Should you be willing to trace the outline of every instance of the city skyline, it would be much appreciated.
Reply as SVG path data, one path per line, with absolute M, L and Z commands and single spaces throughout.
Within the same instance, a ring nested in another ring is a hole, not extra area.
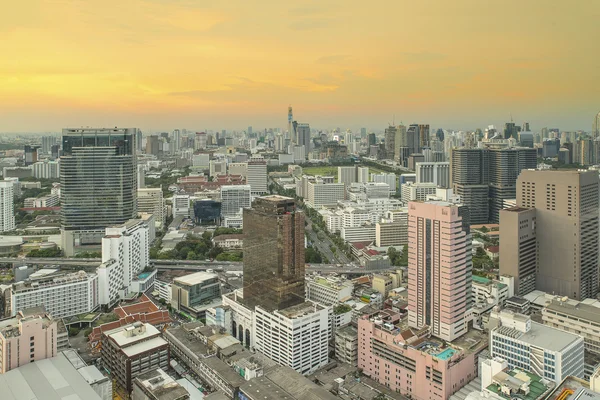
M 384 129 L 388 122 L 428 123 L 433 127 L 472 129 L 511 120 L 530 122 L 534 132 L 543 126 L 590 131 L 600 105 L 594 103 L 594 94 L 600 91 L 600 58 L 589 38 L 598 37 L 600 28 L 593 21 L 600 11 L 600 5 L 595 1 L 557 2 L 551 7 L 540 1 L 521 2 L 511 1 L 493 5 L 471 0 L 425 4 L 386 1 L 375 7 L 353 2 L 299 2 L 292 5 L 268 0 L 260 7 L 240 1 L 208 5 L 187 1 L 137 0 L 123 4 L 104 3 L 102 7 L 81 2 L 54 2 L 39 0 L 36 6 L 13 4 L 1 17 L 4 40 L 0 47 L 8 56 L 0 70 L 0 85 L 5 95 L 0 102 L 1 132 L 45 132 L 80 126 L 139 126 L 143 131 L 193 127 L 216 130 L 247 126 L 286 127 L 286 106 L 293 104 L 296 119 L 327 130 L 338 126 L 355 130 L 363 126 Z M 57 16 L 69 23 L 57 23 Z

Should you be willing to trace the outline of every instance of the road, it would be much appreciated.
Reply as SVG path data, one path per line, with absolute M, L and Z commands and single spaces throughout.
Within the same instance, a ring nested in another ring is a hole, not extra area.
M 315 233 L 312 227 L 312 221 L 308 218 L 306 219 L 307 223 L 305 232 L 312 243 L 328 260 L 332 262 L 336 262 L 340 264 L 350 264 L 352 261 L 348 258 L 344 252 L 337 247 L 325 233 L 322 234 L 323 239 L 319 239 L 317 233 Z M 332 246 L 337 249 L 336 253 L 334 254 L 331 249 Z

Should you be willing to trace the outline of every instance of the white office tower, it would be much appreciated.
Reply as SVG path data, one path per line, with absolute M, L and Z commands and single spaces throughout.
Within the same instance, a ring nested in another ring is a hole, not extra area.
M 251 189 L 250 185 L 225 185 L 221 187 L 221 214 L 222 218 L 231 217 L 242 214 L 242 208 L 249 208 L 251 205 Z
M 584 376 L 584 340 L 581 336 L 554 328 L 532 321 L 529 316 L 506 310 L 496 310 L 491 311 L 490 318 L 490 324 L 498 325 L 490 330 L 490 351 L 492 357 L 500 357 L 506 360 L 511 368 L 519 368 L 560 384 L 568 376 L 573 376 L 581 378 Z
M 37 162 L 32 165 L 33 175 L 35 178 L 48 179 L 58 179 L 60 176 L 59 169 L 60 165 L 58 160 L 54 161 L 45 160 L 43 161 Z
M 438 186 L 444 188 L 450 188 L 450 162 L 418 162 L 415 167 L 416 177 L 416 183 L 433 183 Z
M 397 182 L 398 178 L 396 174 L 392 173 L 381 173 L 377 174 L 371 174 L 371 181 L 373 182 L 382 183 L 386 183 L 389 185 L 390 193 L 396 193 L 397 189 Z
M 179 216 L 188 217 L 190 216 L 190 196 L 184 194 L 182 195 L 174 195 L 172 198 L 172 213 L 174 218 Z
M 146 188 L 142 189 L 138 189 L 137 202 L 138 208 L 138 212 L 143 213 L 141 212 L 153 214 L 156 226 L 156 228 L 162 229 L 165 225 L 166 221 L 165 202 L 161 188 Z
M 246 183 L 251 186 L 251 191 L 253 196 L 258 196 L 267 193 L 267 164 L 265 160 L 257 158 L 253 158 L 248 162 L 247 171 L 247 178 Z
M 369 182 L 369 168 L 367 167 L 357 167 L 357 182 L 360 183 L 365 183 Z
M 14 206 L 14 186 L 13 182 L 7 181 L 0 181 L 0 232 L 10 231 L 15 229 Z
M 102 263 L 97 270 L 99 278 L 99 304 L 111 306 L 118 300 L 126 296 L 131 292 L 137 292 L 140 284 L 147 284 L 149 280 L 153 281 L 156 271 L 150 274 L 141 274 L 149 265 L 149 229 L 145 221 L 139 220 L 131 220 L 119 226 L 106 228 L 106 234 L 102 240 Z
M 302 145 L 292 146 L 292 151 L 289 153 L 293 155 L 293 162 L 301 163 L 305 161 L 306 157 L 306 153 L 305 146 Z
M 328 342 L 331 332 L 329 323 L 332 312 L 331 307 L 324 307 L 314 302 L 307 302 L 284 309 L 270 312 L 257 305 L 254 312 L 254 322 L 255 332 L 254 348 L 281 365 L 288 366 L 304 375 L 311 374 L 328 363 Z
M 20 311 L 39 306 L 44 306 L 47 312 L 56 318 L 61 318 L 88 313 L 98 308 L 98 290 L 99 280 L 97 274 L 88 274 L 83 271 L 72 273 L 63 273 L 57 270 L 49 269 L 41 269 L 30 276 L 27 280 L 13 284 L 10 290 L 10 313 L 12 317 Z
M 338 183 L 342 183 L 347 185 L 348 186 L 352 183 L 357 182 L 357 171 L 355 166 L 351 166 L 353 167 L 338 167 Z
M 172 146 L 171 147 L 173 152 L 176 153 L 180 150 L 181 146 L 181 133 L 179 129 L 175 129 L 172 133 L 172 140 L 171 142 Z

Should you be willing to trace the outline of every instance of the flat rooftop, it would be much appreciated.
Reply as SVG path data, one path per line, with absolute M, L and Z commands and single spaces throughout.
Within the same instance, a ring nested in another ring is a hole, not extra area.
M 4 400 L 102 400 L 64 355 L 60 354 L 56 357 L 30 363 L 0 375 L 0 397 Z
M 500 326 L 494 329 L 499 333 L 532 345 L 553 351 L 561 352 L 561 351 L 575 341 L 581 339 L 580 336 L 557 329 L 532 321 L 531 324 L 531 329 L 527 332 L 522 332 L 516 329 L 505 326 Z
M 156 337 L 149 340 L 144 341 L 122 349 L 123 352 L 129 357 L 133 357 L 137 355 L 151 350 L 167 344 L 167 342 L 161 337 Z
M 175 282 L 190 286 L 200 284 L 207 280 L 212 279 L 217 279 L 219 275 L 212 273 L 206 272 L 198 272 L 191 274 L 175 278 L 174 281 Z
M 554 383 L 549 383 L 546 385 L 542 382 L 542 378 L 536 375 L 520 369 L 514 369 L 506 373 L 506 381 L 511 381 L 516 378 L 515 383 L 522 382 L 521 379 L 525 380 L 529 379 L 529 388 L 530 392 L 526 395 L 520 392 L 512 397 L 504 395 L 501 390 L 501 385 L 494 383 L 488 386 L 487 389 L 493 393 L 499 396 L 510 400 L 514 398 L 525 400 L 535 400 L 541 398 L 546 393 L 551 391 L 554 387 Z M 510 385 L 510 382 L 506 383 Z
M 566 301 L 554 300 L 546 306 L 547 309 L 555 312 L 569 315 L 582 320 L 593 322 L 600 324 L 600 308 L 590 305 L 575 301 Z
M 130 336 L 126 336 L 125 331 L 126 329 L 134 327 L 136 323 L 128 325 L 111 330 L 103 333 L 113 339 L 120 347 L 124 347 L 132 344 L 141 340 L 147 339 L 153 336 L 158 336 L 160 333 L 158 329 L 152 325 L 148 324 L 144 324 L 146 329 L 145 332 L 135 335 Z
M 298 318 L 317 311 L 324 309 L 324 307 L 316 303 L 310 302 L 306 302 L 281 310 L 279 310 L 276 312 L 289 319 L 293 319 Z

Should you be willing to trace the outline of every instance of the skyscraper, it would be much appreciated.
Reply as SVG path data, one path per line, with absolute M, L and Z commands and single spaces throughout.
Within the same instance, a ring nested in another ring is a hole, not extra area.
M 420 146 L 421 148 L 428 147 L 429 147 L 430 137 L 430 129 L 429 124 L 419 124 L 419 132 Z
M 592 137 L 595 139 L 600 137 L 600 112 L 598 112 L 598 113 L 595 117 L 592 126 Z
M 504 138 L 506 139 L 513 138 L 516 140 L 518 135 L 519 129 L 514 122 L 507 122 L 506 124 L 505 122 L 504 133 Z
M 293 123 L 293 115 L 292 106 L 289 106 L 288 109 L 288 134 L 287 138 L 289 138 L 293 140 L 295 137 L 295 135 Z
M 377 138 L 375 133 L 369 133 L 368 136 L 368 144 L 369 146 L 376 145 L 377 141 Z
M 304 252 L 304 214 L 296 208 L 295 201 L 291 198 L 279 196 L 266 196 L 255 199 L 251 207 L 243 210 L 243 221 L 245 237 L 243 246 L 244 274 L 243 291 L 244 301 L 249 307 L 260 306 L 269 310 L 278 310 L 304 303 L 305 299 L 304 286 L 305 275 Z
M 38 160 L 38 154 L 39 146 L 24 145 L 24 157 L 25 165 L 30 165 L 36 163 Z
M 9 181 L 0 181 L 0 232 L 10 231 L 15 229 L 14 206 L 14 183 Z
M 305 154 L 308 155 L 311 149 L 311 139 L 310 128 L 309 124 L 305 123 L 300 123 L 296 125 L 296 145 L 305 147 Z
M 452 188 L 455 194 L 461 196 L 462 203 L 468 207 L 471 223 L 476 224 L 488 223 L 489 219 L 489 158 L 486 150 L 469 148 L 457 148 L 452 150 L 450 164 L 450 174 L 452 182 Z
M 409 325 L 416 328 L 431 327 L 431 334 L 444 340 L 451 341 L 467 332 L 468 324 L 466 313 L 470 306 L 471 300 L 472 274 L 471 234 L 469 228 L 470 221 L 467 207 L 441 201 L 425 202 L 409 202 L 408 231 L 408 258 L 409 294 L 408 299 Z
M 100 244 L 106 227 L 124 223 L 137 216 L 137 200 L 135 128 L 124 128 L 104 129 L 86 128 L 84 129 L 63 129 L 63 154 L 60 161 L 61 195 L 61 224 L 63 231 L 63 249 L 66 255 L 72 255 L 74 251 L 73 244 Z
M 519 176 L 517 186 L 517 206 L 536 209 L 536 231 L 538 247 L 538 273 L 536 279 L 536 287 L 540 290 L 562 296 L 566 296 L 579 300 L 595 297 L 598 291 L 599 253 L 599 180 L 597 171 L 569 170 L 523 170 Z
M 175 129 L 172 133 L 172 138 L 171 142 L 174 154 L 175 153 L 177 153 L 181 148 L 181 134 L 179 129 Z
M 251 186 L 252 195 L 262 195 L 266 193 L 268 189 L 267 184 L 267 164 L 265 160 L 259 160 L 261 159 L 254 160 L 250 160 L 247 165 L 247 172 L 246 183 Z
M 499 215 L 500 225 L 500 229 L 504 236 L 500 242 L 500 275 L 509 275 L 514 277 L 514 293 L 519 296 L 523 296 L 535 290 L 536 286 L 537 254 L 537 233 L 536 212 L 535 208 L 511 207 L 500 211 Z
M 386 156 L 387 159 L 395 159 L 395 144 L 397 128 L 394 126 L 390 126 L 385 129 L 385 135 L 384 140 Z

